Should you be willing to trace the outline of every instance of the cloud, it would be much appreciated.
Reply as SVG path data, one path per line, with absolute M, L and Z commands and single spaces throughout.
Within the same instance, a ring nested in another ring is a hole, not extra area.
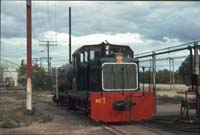
M 97 34 L 93 34 L 82 36 L 72 36 L 72 52 L 73 52 L 77 49 L 83 45 L 87 45 L 98 44 L 106 40 L 110 43 L 113 44 L 124 45 L 128 45 L 134 50 L 135 54 L 143 52 L 150 51 L 160 48 L 167 47 L 169 47 L 173 45 L 177 45 L 183 43 L 178 39 L 173 39 L 166 37 L 162 37 L 164 38 L 160 41 L 149 39 L 138 33 L 120 33 L 116 34 L 108 33 L 101 33 Z M 50 57 L 52 57 L 52 66 L 60 66 L 68 62 L 68 34 L 64 33 L 59 33 L 52 31 L 47 31 L 49 32 L 42 33 L 41 37 L 45 40 L 57 40 L 58 42 L 57 41 L 58 46 L 54 46 L 50 47 Z M 3 38 L 2 41 L 3 47 L 2 49 L 4 53 L 2 55 L 12 61 L 17 61 L 15 62 L 20 63 L 20 60 L 26 58 L 26 39 L 24 38 L 15 38 L 7 39 Z M 33 58 L 47 57 L 46 47 L 40 46 L 39 45 L 39 40 L 35 39 L 32 40 Z M 186 52 L 181 52 L 174 55 L 175 56 L 181 56 L 186 54 Z M 169 57 L 169 54 L 164 55 L 166 56 L 162 55 L 165 57 Z M 46 51 L 42 52 L 41 51 L 42 49 Z M 42 64 L 46 66 L 46 63 Z M 58 37 L 56 38 L 51 38 L 53 37 Z M 159 58 L 161 57 L 156 57 Z
M 200 7 L 198 2 L 142 2 L 128 1 L 124 2 L 116 1 L 108 1 L 110 2 L 101 1 L 85 2 L 77 1 L 72 2 L 68 1 L 51 2 L 39 1 L 33 1 L 32 6 L 33 53 L 33 57 L 46 57 L 46 52 L 42 53 L 40 50 L 45 47 L 39 46 L 39 40 L 44 40 L 49 39 L 58 41 L 58 46 L 50 48 L 50 54 L 53 58 L 53 66 L 60 66 L 68 61 L 68 7 L 72 6 L 72 37 L 73 51 L 82 45 L 87 44 L 97 44 L 107 40 L 111 43 L 116 44 L 127 44 L 134 50 L 135 54 L 184 43 L 199 39 L 200 31 L 200 17 L 198 17 Z M 10 60 L 19 63 L 20 60 L 26 56 L 26 43 L 25 39 L 26 33 L 26 12 L 25 1 L 2 1 L 2 15 L 1 19 L 2 37 L 2 49 L 3 51 L 2 56 Z M 177 54 L 172 54 L 175 56 L 187 54 L 186 52 L 181 52 Z
M 74 1 L 75 2 L 63 1 L 56 2 L 52 1 L 51 2 L 41 1 L 33 1 L 32 6 L 33 16 L 33 37 L 39 38 L 40 33 L 50 31 L 55 31 L 61 33 L 68 33 L 68 7 L 71 6 L 72 8 L 72 34 L 76 36 L 88 35 L 92 34 L 101 33 L 139 33 L 144 36 L 150 38 L 157 40 L 161 40 L 165 36 L 171 38 L 177 38 L 184 41 L 198 40 L 200 32 L 198 30 L 200 27 L 198 14 L 200 10 L 199 2 L 138 2 L 134 1 L 118 2 L 111 1 L 107 2 L 100 1 L 86 2 L 87 1 L 82 2 Z M 12 2 L 2 1 L 2 13 L 5 16 L 2 16 L 2 20 L 5 20 L 5 25 L 2 25 L 2 30 L 5 34 L 2 36 L 17 37 L 21 37 L 25 36 L 25 2 Z M 10 21 L 4 18 L 8 18 L 11 17 L 15 19 L 14 21 Z M 14 11 L 15 8 L 20 9 Z

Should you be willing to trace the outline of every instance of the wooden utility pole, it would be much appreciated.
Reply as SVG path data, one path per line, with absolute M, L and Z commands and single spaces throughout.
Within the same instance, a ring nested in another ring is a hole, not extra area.
M 40 42 L 40 46 L 46 46 L 47 48 L 47 54 L 48 68 L 48 74 L 50 70 L 50 61 L 49 48 L 51 46 L 57 46 L 57 41 L 38 41 Z
M 32 58 L 32 63 L 37 65 L 38 67 L 38 61 L 40 61 L 40 58 Z
M 27 98 L 26 107 L 27 111 L 32 111 L 32 26 L 31 22 L 32 24 L 31 9 L 31 0 L 26 0 L 26 14 L 27 32 L 26 30 L 27 36 L 26 34 L 27 38 Z
M 1 20 L 0 22 L 0 66 L 1 64 Z M 1 0 L 0 1 L 0 21 L 1 19 Z M 1 76 L 1 72 L 0 74 Z
M 69 63 L 71 64 L 72 63 L 71 58 L 71 7 L 69 7 Z
M 56 95 L 56 100 L 58 101 L 59 100 L 58 91 L 58 68 L 56 68 L 56 93 L 55 91 Z

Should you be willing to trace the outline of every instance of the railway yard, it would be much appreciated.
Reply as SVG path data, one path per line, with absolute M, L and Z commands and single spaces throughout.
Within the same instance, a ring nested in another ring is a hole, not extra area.
M 178 134 L 187 135 L 198 135 L 200 128 L 198 124 L 192 121 L 187 121 L 179 120 L 180 114 L 180 102 L 168 101 L 162 100 L 162 98 L 159 98 L 157 104 L 157 114 L 153 119 L 149 121 L 138 122 L 132 123 L 134 122 L 112 124 L 97 122 L 94 121 L 88 117 L 82 112 L 75 110 L 69 110 L 65 107 L 58 106 L 52 102 L 52 93 L 47 91 L 43 92 L 38 91 L 33 93 L 33 103 L 35 114 L 43 114 L 41 115 L 33 115 L 34 118 L 29 119 L 22 117 L 19 113 L 23 113 L 22 111 L 25 105 L 25 91 L 21 90 L 17 90 L 13 91 L 12 90 L 6 91 L 1 90 L 0 93 L 1 114 L 0 121 L 2 127 L 4 119 L 8 120 L 7 117 L 14 118 L 15 126 L 17 127 L 11 128 L 0 128 L 0 134 L 4 135 L 7 134 L 70 134 L 77 135 L 84 134 L 89 135 L 87 134 L 104 135 L 112 134 L 115 135 L 174 135 Z M 8 111 L 14 114 L 8 114 L 4 112 Z M 190 111 L 191 116 L 196 112 Z M 16 118 L 20 116 L 20 120 Z
M 198 15 L 200 8 L 196 2 L 175 2 L 174 6 L 171 2 L 162 3 L 156 2 L 128 2 L 112 1 L 78 2 L 62 0 L 58 1 L 48 0 L 41 2 L 37 0 L 12 1 L 0 0 L 0 17 L 2 21 L 0 29 L 0 135 L 41 135 L 46 134 L 63 135 L 200 135 L 200 48 L 199 31 L 200 27 Z

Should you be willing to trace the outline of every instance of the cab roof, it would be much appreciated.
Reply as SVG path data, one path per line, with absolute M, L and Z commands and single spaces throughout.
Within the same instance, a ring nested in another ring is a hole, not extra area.
M 73 54 L 74 55 L 78 54 L 82 52 L 91 48 L 94 49 L 95 48 L 99 49 L 97 48 L 101 49 L 107 47 L 105 46 L 109 46 L 115 48 L 119 48 L 124 49 L 130 51 L 133 55 L 133 50 L 127 45 L 121 45 L 111 44 L 107 42 L 108 43 L 103 42 L 99 44 L 88 45 L 84 45 L 76 50 Z

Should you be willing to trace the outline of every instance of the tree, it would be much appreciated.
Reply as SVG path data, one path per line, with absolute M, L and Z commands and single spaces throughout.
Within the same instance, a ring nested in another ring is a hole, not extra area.
M 52 88 L 53 80 L 53 78 L 46 72 L 44 68 L 38 67 L 38 65 L 34 65 L 33 67 L 32 65 L 32 82 L 33 90 L 48 90 Z M 18 71 L 19 80 L 18 81 L 21 85 L 26 86 L 26 65 L 22 65 L 22 67 L 21 65 Z
M 191 69 L 190 60 L 190 56 L 188 56 L 182 63 L 180 67 L 179 68 L 179 73 L 181 77 L 182 75 L 183 80 L 186 85 L 190 85 L 191 81 L 191 73 L 193 69 Z M 194 60 L 194 55 L 193 58 Z M 200 61 L 200 58 L 199 59 Z
M 179 75 L 182 76 L 183 82 L 185 84 L 189 85 L 190 83 L 190 75 L 191 77 L 190 73 L 192 69 L 190 69 L 190 57 L 189 56 L 184 60 L 179 68 Z
M 163 84 L 169 84 L 170 82 L 170 71 L 166 69 L 162 69 L 164 70 L 160 70 L 156 72 L 156 83 Z M 145 71 L 144 74 L 144 75 L 143 77 L 143 72 L 140 72 L 140 82 L 143 83 L 143 82 L 145 83 L 149 83 L 150 78 L 149 74 L 150 76 L 150 72 L 149 71 Z M 176 70 L 176 72 L 174 72 L 175 78 L 175 82 L 179 84 L 182 84 L 183 83 L 182 78 L 182 76 L 181 78 L 179 74 Z M 172 72 L 171 72 L 172 74 L 174 73 Z M 142 78 L 144 77 L 144 79 Z

